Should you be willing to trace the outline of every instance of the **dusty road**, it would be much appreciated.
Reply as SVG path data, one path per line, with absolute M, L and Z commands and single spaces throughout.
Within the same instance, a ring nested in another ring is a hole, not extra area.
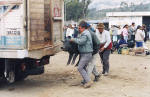
M 0 97 L 150 97 L 150 56 L 145 57 L 139 56 L 132 56 L 124 55 L 112 54 L 110 60 L 111 65 L 110 70 L 110 75 L 106 77 L 107 76 L 102 76 L 99 82 L 95 83 L 92 87 L 88 89 L 84 89 L 80 84 L 81 78 L 75 67 L 71 66 L 66 66 L 67 58 L 68 58 L 68 54 L 63 52 L 59 53 L 53 57 L 51 57 L 51 64 L 47 65 L 45 74 L 37 76 L 32 76 L 28 77 L 25 81 L 15 83 L 15 84 L 9 86 L 1 83 L 0 86 Z M 100 72 L 102 71 L 101 68 L 101 64 L 98 56 L 97 61 L 97 68 L 98 66 Z

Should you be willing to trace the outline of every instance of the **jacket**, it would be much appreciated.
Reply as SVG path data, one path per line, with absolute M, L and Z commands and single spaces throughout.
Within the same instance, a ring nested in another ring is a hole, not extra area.
M 92 38 L 90 32 L 87 30 L 86 30 L 80 34 L 78 38 L 73 38 L 74 42 L 78 44 L 78 47 L 79 53 L 92 53 L 93 51 L 93 47 Z
M 139 42 L 140 42 L 144 41 L 145 35 L 144 31 L 143 31 L 139 29 L 138 29 L 135 35 L 135 40 Z
M 100 42 L 98 38 L 94 32 L 90 29 L 89 30 L 90 34 L 91 34 L 93 45 L 93 55 L 98 53 L 100 46 Z

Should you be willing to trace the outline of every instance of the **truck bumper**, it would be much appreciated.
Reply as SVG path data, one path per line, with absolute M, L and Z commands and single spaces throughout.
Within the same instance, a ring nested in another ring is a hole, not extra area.
M 49 47 L 41 49 L 33 50 L 30 51 L 26 49 L 20 50 L 12 50 L 0 49 L 0 58 L 13 58 L 18 59 L 16 58 L 20 59 L 27 58 L 40 59 L 44 56 L 49 55 L 53 55 L 57 52 L 57 48 L 59 48 L 59 46 L 57 47 L 58 46 L 54 47 Z
M 29 75 L 39 75 L 44 73 L 44 66 L 39 66 L 39 67 L 32 69 L 26 71 L 26 74 Z
M 28 51 L 26 50 L 0 50 L 0 58 L 23 58 L 28 57 Z

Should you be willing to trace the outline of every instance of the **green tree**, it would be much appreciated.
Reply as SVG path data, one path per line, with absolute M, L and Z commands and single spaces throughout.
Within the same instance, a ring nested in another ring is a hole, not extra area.
M 71 20 L 78 21 L 79 19 L 86 18 L 86 17 L 88 13 L 88 7 L 91 2 L 91 0 L 71 0 L 67 3 L 66 4 L 66 20 Z M 67 2 L 67 1 L 68 0 L 64 1 Z
M 83 12 L 82 10 L 83 14 L 83 18 L 87 18 L 86 17 L 88 13 L 88 7 L 91 2 L 91 0 L 82 0 Z

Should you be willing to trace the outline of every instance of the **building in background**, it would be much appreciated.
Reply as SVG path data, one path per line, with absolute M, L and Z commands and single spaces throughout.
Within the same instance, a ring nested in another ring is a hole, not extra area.
M 122 27 L 126 24 L 131 25 L 133 21 L 136 25 L 140 25 L 145 24 L 147 27 L 150 26 L 150 12 L 109 12 L 105 15 L 109 18 L 109 27 L 110 29 L 111 25 L 117 25 Z

